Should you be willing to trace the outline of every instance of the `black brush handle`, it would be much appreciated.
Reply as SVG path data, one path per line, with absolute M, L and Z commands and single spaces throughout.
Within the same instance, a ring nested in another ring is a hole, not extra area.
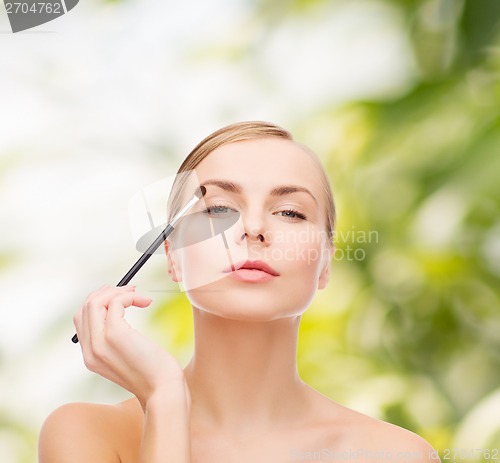
M 155 240 L 134 264 L 121 280 L 118 282 L 117 287 L 126 286 L 134 276 L 162 243 L 166 240 L 169 235 L 174 231 L 174 227 L 169 224 L 167 226 Z M 79 342 L 77 334 L 75 334 L 71 339 L 74 344 Z

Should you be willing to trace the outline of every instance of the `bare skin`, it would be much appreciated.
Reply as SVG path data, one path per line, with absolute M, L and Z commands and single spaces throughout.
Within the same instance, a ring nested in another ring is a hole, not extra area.
M 271 430 L 237 435 L 233 432 L 206 428 L 191 422 L 191 463 L 241 462 L 284 463 L 313 460 L 313 452 L 323 452 L 323 460 L 333 461 L 333 457 L 328 460 L 329 453 L 340 455 L 339 459 L 355 462 L 391 461 L 404 462 L 436 462 L 438 458 L 432 458 L 433 449 L 425 440 L 407 430 L 372 418 L 339 405 L 309 388 L 310 409 L 309 415 L 302 417 L 301 423 L 290 424 Z M 80 445 L 67 445 L 65 456 L 60 459 L 47 458 L 46 462 L 92 461 L 130 463 L 137 462 L 143 431 L 144 414 L 137 398 L 133 398 L 116 405 L 72 404 L 64 406 L 54 412 L 45 425 L 47 430 L 57 442 L 45 441 L 41 451 L 48 455 L 53 454 L 52 446 L 61 446 L 61 441 L 72 442 L 76 437 Z M 391 459 L 381 456 L 382 452 L 393 454 Z
M 58 409 L 47 419 L 40 436 L 40 463 L 116 463 L 235 463 L 280 463 L 313 460 L 364 462 L 432 462 L 432 447 L 416 434 L 349 409 L 327 398 L 302 381 L 297 370 L 296 357 L 299 320 L 317 291 L 327 286 L 333 249 L 320 240 L 299 241 L 293 238 L 305 231 L 316 232 L 324 229 L 325 219 L 324 206 L 315 202 L 322 197 L 316 167 L 303 150 L 288 140 L 258 139 L 222 146 L 205 158 L 196 169 L 201 184 L 216 177 L 233 182 L 240 190 L 233 194 L 213 185 L 207 187 L 206 205 L 224 206 L 241 212 L 241 227 L 227 237 L 231 252 L 248 251 L 248 258 L 264 260 L 280 274 L 266 283 L 241 282 L 229 277 L 209 280 L 213 274 L 222 273 L 218 258 L 226 256 L 225 248 L 218 250 L 209 242 L 200 244 L 204 250 L 190 248 L 169 254 L 169 275 L 178 282 L 211 281 L 201 287 L 193 285 L 186 293 L 192 304 L 195 333 L 194 355 L 183 370 L 174 358 L 131 328 L 123 318 L 127 306 L 147 307 L 152 301 L 135 293 L 135 287 L 112 288 L 106 286 L 91 294 L 74 319 L 87 368 L 131 391 L 135 397 L 117 405 L 71 404 Z M 313 193 L 295 192 L 277 196 L 270 193 L 282 184 L 303 186 Z M 291 208 L 308 212 L 306 220 L 286 211 Z M 320 255 L 317 259 L 303 259 L 303 255 Z

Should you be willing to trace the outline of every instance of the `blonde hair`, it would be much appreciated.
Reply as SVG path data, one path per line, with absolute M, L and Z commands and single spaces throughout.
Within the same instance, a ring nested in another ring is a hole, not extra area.
M 335 206 L 329 180 L 324 168 L 316 154 L 306 147 L 294 141 L 290 132 L 270 122 L 258 121 L 248 121 L 229 125 L 218 130 L 205 138 L 190 152 L 180 166 L 168 200 L 168 221 L 181 209 L 181 193 L 187 181 L 187 174 L 194 169 L 212 152 L 222 146 L 241 141 L 259 138 L 278 138 L 290 141 L 294 143 L 306 152 L 317 166 L 320 176 L 326 208 L 326 227 L 329 243 L 333 242 L 336 214 Z

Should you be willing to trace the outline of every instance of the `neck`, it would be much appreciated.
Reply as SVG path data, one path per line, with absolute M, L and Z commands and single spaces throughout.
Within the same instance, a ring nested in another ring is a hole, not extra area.
M 296 361 L 297 341 L 300 316 L 288 317 L 270 321 L 250 321 L 232 320 L 214 315 L 193 307 L 195 338 L 194 354 L 184 371 L 190 391 L 192 404 L 192 420 L 200 426 L 228 430 L 248 431 L 252 429 L 263 429 L 297 420 L 305 406 L 307 385 L 298 376 Z

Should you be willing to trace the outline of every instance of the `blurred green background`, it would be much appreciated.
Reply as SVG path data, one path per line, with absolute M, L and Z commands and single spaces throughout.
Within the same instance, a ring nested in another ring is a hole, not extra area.
M 183 87 L 151 79 L 151 85 L 164 101 L 179 91 L 185 106 L 166 105 L 151 114 L 154 130 L 136 133 L 135 144 L 144 154 L 122 154 L 119 129 L 107 136 L 87 141 L 73 162 L 77 165 L 93 148 L 110 150 L 119 163 L 109 165 L 120 175 L 120 166 L 148 165 L 156 171 L 172 169 L 198 140 L 218 127 L 242 119 L 271 119 L 291 130 L 297 140 L 311 147 L 322 158 L 331 178 L 338 210 L 337 247 L 329 287 L 319 293 L 302 320 L 298 361 L 301 377 L 322 393 L 347 406 L 414 431 L 427 439 L 445 461 L 491 461 L 493 455 L 477 451 L 471 459 L 471 449 L 500 449 L 500 0 L 440 0 L 360 1 L 294 0 L 241 2 L 217 1 L 198 16 L 178 10 L 175 14 L 156 2 L 142 3 L 130 0 L 78 5 L 87 21 L 100 12 L 122 19 L 109 26 L 122 40 L 114 50 L 127 47 L 141 33 L 153 44 L 159 22 L 151 27 L 141 16 L 142 8 L 157 8 L 171 21 L 187 21 L 180 40 L 168 46 L 175 48 Z M 60 309 L 35 334 L 29 349 L 11 348 L 0 340 L 0 451 L 12 461 L 23 463 L 36 459 L 36 439 L 43 417 L 64 400 L 119 400 L 121 391 L 89 374 L 71 380 L 82 364 L 67 368 L 80 354 L 69 354 L 57 380 L 40 376 L 31 383 L 34 396 L 20 396 L 12 391 L 16 380 L 27 380 L 31 366 L 44 356 L 53 363 L 72 335 L 71 317 L 86 293 L 107 280 L 117 279 L 132 257 L 125 255 L 95 275 L 96 261 L 88 262 L 84 281 L 76 273 L 65 297 L 57 298 Z M 193 342 L 191 314 L 186 296 L 159 294 L 143 328 L 185 363 L 189 358 Z M 1 182 L 10 172 L 37 167 L 51 157 L 34 158 L 34 140 L 2 147 Z M 6 285 L 30 258 L 7 239 L 0 251 L 0 273 Z M 160 48 L 132 49 L 130 57 L 137 73 L 148 74 L 167 66 Z M 66 70 L 62 61 L 56 66 L 33 72 L 40 76 L 36 91 L 47 97 L 40 104 L 72 94 L 68 91 L 47 96 L 52 77 L 63 83 Z M 211 67 L 233 75 L 235 89 L 218 89 Z M 80 13 L 77 8 L 66 18 L 60 18 L 59 38 L 64 37 Z M 366 32 L 388 39 L 379 47 L 369 47 Z M 132 176 L 135 189 L 155 177 L 150 173 Z M 106 249 L 114 242 L 101 232 L 93 237 Z M 138 118 L 148 113 L 147 99 L 143 106 L 129 106 Z M 0 37 L 3 52 L 17 46 L 7 35 Z M 163 269 L 151 269 L 150 278 L 155 281 L 165 278 Z M 38 402 L 36 382 L 44 384 L 40 397 L 51 397 L 53 401 Z M 220 33 L 203 34 L 212 18 Z M 218 96 L 206 103 L 201 96 L 213 88 Z M 150 54 L 153 64 L 144 68 L 138 57 Z M 72 98 L 65 98 L 65 115 L 74 112 Z M 3 64 L 0 82 L 14 72 Z M 469 450 L 469 455 L 444 452 L 453 448 Z M 52 381 L 60 386 L 56 398 L 50 393 Z M 109 54 L 111 61 L 128 58 L 126 50 L 123 55 Z M 365 66 L 348 66 L 353 55 Z M 19 402 L 30 408 L 37 404 L 36 413 L 29 414 Z M 106 100 L 93 100 L 96 113 Z M 184 128 L 178 132 L 174 121 L 179 116 Z M 4 213 L 2 229 L 12 222 Z M 91 169 L 84 181 L 95 182 Z M 58 287 L 48 287 L 48 300 Z M 94 20 L 90 28 L 105 27 Z M 330 76 L 344 77 L 343 85 Z M 390 71 L 379 69 L 386 61 Z M 92 157 L 91 166 L 102 165 Z M 132 38 L 125 40 L 127 26 Z M 76 140 L 86 140 L 80 131 Z

